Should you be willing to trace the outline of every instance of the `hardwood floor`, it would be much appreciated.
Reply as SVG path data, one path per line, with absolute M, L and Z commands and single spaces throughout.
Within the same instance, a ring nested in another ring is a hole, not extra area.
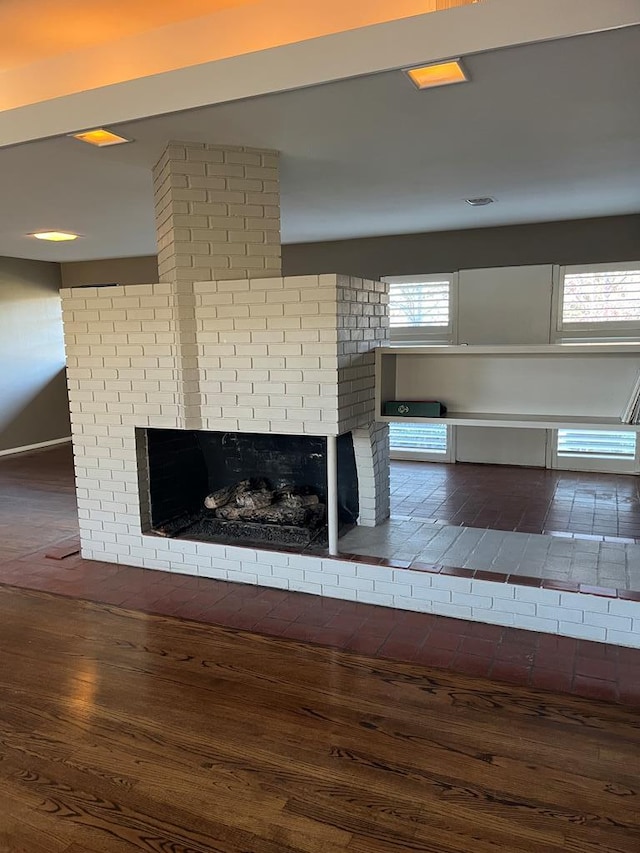
M 70 444 L 42 451 L 18 454 L 0 458 L 0 564 L 13 560 L 78 533 L 78 526 L 72 452 Z
M 339 853 L 389 853 L 414 850 L 435 853 L 552 851 L 636 853 L 640 846 L 640 721 L 633 709 L 517 688 L 409 664 L 389 662 L 305 644 L 7 587 L 0 587 L 0 852 L 5 853 L 168 853 Z

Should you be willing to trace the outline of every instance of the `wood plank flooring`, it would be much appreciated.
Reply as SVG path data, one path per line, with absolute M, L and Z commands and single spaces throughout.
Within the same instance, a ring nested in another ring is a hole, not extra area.
M 58 543 L 78 533 L 78 523 L 71 444 L 39 451 L 14 455 L 0 458 L 0 565 L 28 554 Z
M 410 664 L 389 662 L 305 644 L 8 587 L 0 587 L 0 853 L 300 853 L 399 853 L 404 850 L 443 853 L 549 851 L 637 853 L 640 848 L 640 717 L 630 708 L 516 688 Z

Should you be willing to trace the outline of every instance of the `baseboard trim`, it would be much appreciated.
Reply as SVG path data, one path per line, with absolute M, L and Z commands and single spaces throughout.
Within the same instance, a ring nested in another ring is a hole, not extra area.
M 10 455 L 41 449 L 70 442 L 72 437 L 70 436 L 57 439 L 8 449 L 0 450 L 0 457 Z

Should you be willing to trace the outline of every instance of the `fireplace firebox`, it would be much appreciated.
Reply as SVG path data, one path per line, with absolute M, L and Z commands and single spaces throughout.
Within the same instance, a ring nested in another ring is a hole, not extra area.
M 149 512 L 148 531 L 166 537 L 235 544 L 285 546 L 312 552 L 327 545 L 327 441 L 324 437 L 310 436 L 148 428 L 136 430 L 139 449 L 146 449 L 147 477 Z M 339 527 L 344 530 L 356 523 L 359 511 L 358 483 L 352 434 L 348 433 L 337 439 L 337 490 Z

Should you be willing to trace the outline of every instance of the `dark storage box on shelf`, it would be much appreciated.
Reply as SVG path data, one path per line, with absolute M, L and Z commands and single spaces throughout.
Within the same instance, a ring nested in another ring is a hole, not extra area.
M 413 417 L 443 417 L 447 411 L 446 406 L 437 401 L 388 401 L 384 403 L 384 416 Z

